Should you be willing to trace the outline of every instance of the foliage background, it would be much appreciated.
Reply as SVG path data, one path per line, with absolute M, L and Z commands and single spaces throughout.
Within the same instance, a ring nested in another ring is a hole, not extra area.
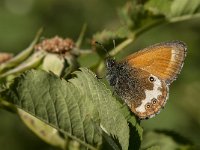
M 45 0 L 41 1 L 27 0 L 2 0 L 0 3 L 0 51 L 17 53 L 26 47 L 32 40 L 36 32 L 41 26 L 45 27 L 44 37 L 50 37 L 56 35 L 72 38 L 76 40 L 84 23 L 88 24 L 85 41 L 85 47 L 89 47 L 89 40 L 93 34 L 106 28 L 114 30 L 116 28 L 120 25 L 117 14 L 117 9 L 124 5 L 124 1 L 114 0 L 108 1 L 104 0 Z M 155 129 L 166 130 L 172 130 L 186 137 L 192 141 L 198 146 L 200 142 L 200 92 L 200 40 L 200 18 L 199 18 L 171 24 L 167 24 L 156 27 L 146 32 L 141 36 L 130 46 L 123 51 L 123 52 L 116 56 L 119 59 L 139 49 L 158 42 L 172 40 L 183 40 L 188 46 L 188 53 L 183 70 L 177 81 L 172 84 L 170 90 L 170 97 L 164 110 L 158 115 L 156 117 L 146 121 L 142 121 L 142 126 L 144 127 L 144 131 Z M 39 139 L 21 123 L 20 119 L 16 115 L 0 109 L 0 145 L 4 145 L 4 150 L 43 149 L 51 149 L 51 147 L 43 142 Z M 85 64 L 84 59 L 80 61 Z

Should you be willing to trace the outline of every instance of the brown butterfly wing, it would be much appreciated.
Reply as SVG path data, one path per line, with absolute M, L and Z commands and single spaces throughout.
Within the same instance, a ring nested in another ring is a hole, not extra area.
M 154 45 L 146 48 L 125 58 L 123 61 L 126 61 L 130 66 L 144 70 L 158 77 L 163 80 L 168 84 L 169 84 L 176 79 L 177 74 L 179 74 L 182 68 L 184 59 L 185 59 L 186 53 L 186 46 L 183 42 L 179 41 L 174 41 L 170 42 L 165 42 L 157 44 Z
M 148 83 L 153 85 L 153 88 L 151 89 L 146 89 L 143 91 L 145 96 L 143 99 L 140 99 L 140 104 L 138 105 L 136 105 L 137 103 L 136 99 L 130 103 L 129 106 L 132 112 L 133 112 L 141 119 L 146 119 L 154 117 L 154 116 L 160 112 L 162 108 L 164 108 L 165 105 L 168 98 L 168 94 L 169 92 L 168 85 L 164 82 L 166 81 L 161 80 L 155 76 L 154 76 L 150 74 L 147 76 L 150 76 L 154 77 L 154 81 L 152 83 Z M 144 81 L 145 80 L 149 78 L 148 77 L 145 79 L 143 78 L 142 80 Z

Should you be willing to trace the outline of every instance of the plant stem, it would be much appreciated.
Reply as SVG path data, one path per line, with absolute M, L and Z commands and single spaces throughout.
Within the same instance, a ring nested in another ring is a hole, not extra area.
M 134 38 L 129 38 L 127 39 L 120 44 L 115 48 L 112 50 L 111 50 L 109 54 L 111 55 L 109 56 L 114 56 L 124 49 L 126 47 L 136 39 Z
M 101 60 L 98 66 L 97 67 L 96 72 L 98 76 L 102 71 L 104 68 L 104 60 Z
M 81 44 L 82 44 L 83 38 L 85 34 L 87 26 L 87 24 L 85 23 L 82 28 L 79 36 L 77 42 L 76 40 L 76 44 L 77 48 L 80 48 Z

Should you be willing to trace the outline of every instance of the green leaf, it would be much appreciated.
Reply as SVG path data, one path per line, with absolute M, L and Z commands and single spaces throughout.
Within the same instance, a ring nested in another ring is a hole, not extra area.
M 198 10 L 196 9 L 200 8 L 200 1 L 198 0 L 174 0 L 171 6 L 171 11 L 170 16 L 173 17 L 181 16 L 185 15 L 189 15 L 193 14 Z
M 59 148 L 64 149 L 66 146 L 66 140 L 61 137 L 58 131 L 54 128 L 48 125 L 35 117 L 20 109 L 18 109 L 18 113 L 23 122 L 38 136 L 43 140 L 48 143 L 54 146 L 61 147 Z
M 172 150 L 176 149 L 185 150 L 189 150 L 193 148 L 195 148 L 194 147 L 190 140 L 187 139 L 176 133 L 172 131 L 164 130 L 156 130 L 154 131 L 150 131 L 145 133 L 144 136 L 144 140 L 143 140 L 141 148 L 145 150 L 148 149 L 157 150 L 159 146 L 161 150 Z
M 172 21 L 176 18 L 177 18 L 176 21 L 180 21 L 182 17 L 185 17 L 187 18 L 184 19 L 189 19 L 193 17 L 199 13 L 197 11 L 200 7 L 200 1 L 198 0 L 149 0 L 145 5 L 145 9 L 150 11 L 154 13 L 155 14 L 161 14 L 165 15 L 165 16 L 168 21 Z M 181 17 L 181 18 L 178 19 L 177 17 Z M 190 16 L 188 17 L 185 16 Z
M 48 71 L 46 72 L 50 71 L 59 76 L 60 76 L 63 70 L 63 68 L 66 66 L 64 65 L 65 61 L 64 58 L 59 56 L 60 55 L 49 53 L 47 53 L 43 60 L 42 66 L 41 66 L 43 70 Z
M 139 2 L 140 1 L 128 1 L 123 8 L 119 10 L 119 12 L 120 18 L 127 27 L 131 30 L 134 35 L 136 31 L 137 33 L 138 31 L 136 30 L 141 30 L 141 28 L 143 28 L 147 26 L 149 26 L 158 22 L 159 22 L 164 19 L 164 16 L 162 14 L 158 13 L 153 13 L 147 9 L 146 8 L 144 4 Z
M 167 15 L 169 14 L 171 9 L 171 5 L 173 1 L 171 0 L 150 0 L 146 2 L 144 6 L 146 10 L 148 10 L 152 12 L 154 14 L 160 14 Z
M 124 105 L 124 107 L 122 107 L 123 114 L 127 119 L 129 123 L 130 134 L 129 143 L 129 150 L 139 150 L 140 148 L 143 134 L 143 130 L 141 126 L 140 125 L 140 121 L 136 120 L 136 119 L 133 114 L 134 113 L 131 113 L 127 105 Z
M 122 149 L 128 149 L 129 137 L 129 131 L 127 123 L 125 118 L 120 110 L 121 105 L 118 104 L 120 103 L 117 103 L 110 90 L 106 89 L 105 85 L 103 84 L 99 81 L 97 81 L 96 76 L 92 75 L 91 72 L 89 74 L 89 70 L 83 68 L 80 70 L 84 73 L 79 72 L 75 72 L 79 80 L 74 79 L 70 80 L 73 83 L 80 89 L 78 90 L 84 93 L 88 90 L 87 95 L 92 102 L 97 110 L 99 115 L 101 127 L 105 132 L 117 137 L 122 147 Z M 81 87 L 85 84 L 85 80 L 88 84 L 85 85 L 84 89 Z
M 0 74 L 0 79 L 3 78 L 4 78 L 10 75 L 14 75 L 24 72 L 26 70 L 30 69 L 35 68 L 40 65 L 45 54 L 44 52 L 40 51 L 33 53 L 32 55 L 23 62 L 14 68 L 11 69 L 2 74 Z
M 105 85 L 97 79 L 95 75 L 87 69 L 81 67 L 81 70 L 74 73 L 76 77 L 67 81 L 61 79 L 53 74 L 42 71 L 33 71 L 35 70 L 28 71 L 17 78 L 15 80 L 8 90 L 2 92 L 1 96 L 5 99 L 16 105 L 18 107 L 40 119 L 50 125 L 59 130 L 71 138 L 76 140 L 83 145 L 93 149 L 97 149 L 102 142 L 102 136 L 98 129 L 99 127 L 109 135 L 117 138 L 123 150 L 127 150 L 129 141 L 129 129 L 125 117 L 122 115 L 119 103 L 117 103 L 110 90 L 106 89 Z
M 21 63 L 30 56 L 34 49 L 34 47 L 38 40 L 43 30 L 44 29 L 40 29 L 37 33 L 34 39 L 31 44 L 30 44 L 28 48 L 27 48 L 17 55 L 11 59 L 0 65 L 0 73 L 6 69 L 17 66 L 17 65 Z
M 121 20 L 127 28 L 131 31 L 133 35 L 131 36 L 139 35 L 148 29 L 160 24 L 164 23 L 171 22 L 179 21 L 189 19 L 200 16 L 200 11 L 198 14 L 198 11 L 200 7 L 200 1 L 198 0 L 157 0 L 139 1 L 135 0 L 137 1 L 128 1 L 125 6 L 120 9 L 119 11 L 119 15 Z

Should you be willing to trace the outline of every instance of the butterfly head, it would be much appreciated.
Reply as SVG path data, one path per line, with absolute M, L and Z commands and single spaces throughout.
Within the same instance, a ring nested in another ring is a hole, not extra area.
M 106 60 L 106 67 L 109 69 L 111 69 L 116 66 L 116 60 L 110 57 L 109 56 Z
M 108 57 L 106 61 L 106 66 L 107 72 L 106 77 L 109 82 L 111 86 L 115 86 L 117 81 L 118 75 L 118 68 L 117 70 L 118 66 L 118 65 L 116 61 L 114 61 L 116 60 L 110 57 Z

